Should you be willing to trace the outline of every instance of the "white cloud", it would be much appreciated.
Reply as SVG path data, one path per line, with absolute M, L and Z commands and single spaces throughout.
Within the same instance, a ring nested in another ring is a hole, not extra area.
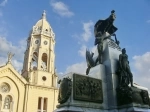
M 65 74 L 66 73 L 73 72 L 82 74 L 86 74 L 86 70 L 87 66 L 86 62 L 79 62 L 81 63 L 77 63 L 67 67 Z
M 20 74 L 23 66 L 23 62 L 21 61 L 16 60 L 18 59 L 12 59 L 12 64 L 16 70 L 17 70 Z
M 82 33 L 78 35 L 76 34 L 77 35 L 73 35 L 73 37 L 77 38 L 81 37 L 79 42 L 81 45 L 80 50 L 79 48 L 78 52 L 80 56 L 85 58 L 86 49 L 87 49 L 86 45 L 84 43 L 89 41 L 89 40 L 92 36 L 92 32 L 93 22 L 91 21 L 87 22 L 84 22 L 83 25 L 83 33 Z M 66 70 L 65 74 L 70 72 L 74 72 L 82 74 L 86 74 L 86 70 L 87 66 L 86 61 L 82 62 L 76 63 L 67 67 Z M 95 45 L 93 48 L 92 46 L 89 50 L 94 53 L 96 48 L 95 49 Z M 81 39 L 82 37 L 82 41 Z
M 87 47 L 84 45 L 82 45 L 78 52 L 81 57 L 85 57 L 85 55 Z
M 86 49 L 90 51 L 91 52 L 95 53 L 96 51 L 97 46 L 96 48 L 96 46 L 90 47 L 92 48 L 87 48 L 87 46 L 86 45 L 82 45 L 78 52 L 80 56 L 85 58 L 86 54 Z
M 94 53 L 96 52 L 97 46 L 94 46 L 90 48 L 90 51 Z
M 0 57 L 0 66 L 5 65 L 7 60 L 7 58 L 5 57 Z
M 150 20 L 147 20 L 147 23 L 150 23 Z
M 5 6 L 8 1 L 9 0 L 1 0 L 0 2 L 0 6 Z
M 15 54 L 13 58 L 12 59 L 12 63 L 17 70 L 20 71 L 22 68 L 24 53 L 26 45 L 25 43 L 26 43 L 25 39 L 24 39 L 20 41 L 19 41 L 18 45 L 14 45 L 5 38 L 4 37 L 0 37 L 0 65 L 4 65 L 7 61 L 7 53 L 9 52 L 13 52 L 11 53 Z
M 70 17 L 74 15 L 74 13 L 70 11 L 67 5 L 62 2 L 51 1 L 51 3 L 50 3 L 55 13 L 56 12 L 58 15 L 66 17 Z
M 24 39 L 20 41 L 19 41 L 18 45 L 13 45 L 11 42 L 7 41 L 7 39 L 3 37 L 0 37 L 0 42 L 1 42 L 0 46 L 0 50 L 1 54 L 0 53 L 1 56 L 5 56 L 7 53 L 11 51 L 13 53 L 15 53 L 15 57 L 19 60 L 22 60 L 24 56 L 24 53 L 26 45 L 26 40 Z
M 83 23 L 83 29 L 84 31 L 81 35 L 81 36 L 84 40 L 85 41 L 87 42 L 91 37 L 92 35 L 92 30 L 94 23 L 92 21 L 88 21 L 90 22 Z
M 17 70 L 20 74 L 23 66 L 23 63 L 22 62 L 15 59 L 14 60 L 14 56 L 12 59 L 12 64 L 16 70 Z M 7 59 L 8 61 L 7 56 L 5 57 L 4 57 L 0 56 L 0 66 L 2 66 L 6 65 Z
M 80 49 L 78 50 L 78 52 L 81 57 L 85 57 L 86 49 L 88 49 L 86 46 L 86 45 L 83 44 L 84 42 L 88 42 L 90 38 L 92 37 L 92 27 L 93 27 L 93 22 L 92 21 L 86 22 L 86 23 L 83 23 L 83 33 L 80 35 L 81 37 L 84 41 L 82 41 L 80 40 L 80 42 L 79 43 L 81 43 L 82 45 L 81 46 Z M 91 50 L 90 51 L 92 50 L 92 52 L 95 52 L 95 50 L 93 48 L 95 47 L 90 48 Z M 77 35 L 75 35 L 77 37 Z M 94 50 L 94 51 L 93 50 Z
M 133 61 L 133 66 L 135 70 L 133 75 L 133 79 L 135 79 L 136 83 L 139 83 L 137 84 L 141 85 L 145 87 L 148 87 L 150 91 L 150 52 L 146 52 L 146 53 L 142 55 L 136 56 L 133 57 L 134 63 Z
M 72 37 L 79 39 L 79 42 L 77 43 L 82 43 L 80 44 L 90 41 L 88 40 L 92 37 L 93 31 L 93 26 L 94 24 L 91 20 L 87 22 L 83 22 L 82 25 L 83 25 L 82 28 L 83 29 L 82 33 L 78 34 L 73 34 Z

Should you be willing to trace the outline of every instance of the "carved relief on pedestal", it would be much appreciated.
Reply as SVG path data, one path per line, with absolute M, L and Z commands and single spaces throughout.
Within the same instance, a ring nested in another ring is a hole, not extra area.
M 72 87 L 72 83 L 70 78 L 63 78 L 62 82 L 61 79 L 59 83 L 60 83 L 59 93 L 58 98 L 58 102 L 61 104 L 66 102 L 70 96 L 71 94 Z
M 74 74 L 73 77 L 73 89 L 74 93 L 73 93 L 75 101 L 76 100 L 82 100 L 91 102 L 95 102 L 102 103 L 103 101 L 102 83 L 102 81 L 98 79 L 90 78 L 92 77 L 87 77 L 82 75 Z

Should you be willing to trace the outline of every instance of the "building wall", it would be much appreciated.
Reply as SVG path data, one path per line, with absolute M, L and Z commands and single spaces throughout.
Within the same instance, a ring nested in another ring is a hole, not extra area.
M 48 99 L 47 106 L 47 112 L 51 112 L 56 109 L 56 105 L 59 103 L 57 102 L 58 96 L 58 89 L 56 88 L 34 85 L 32 85 L 26 82 L 24 78 L 19 75 L 15 70 L 13 71 L 11 66 L 7 66 L 3 68 L 0 68 L 0 88 L 2 83 L 7 83 L 10 87 L 10 91 L 8 92 L 2 92 L 0 89 L 0 100 L 1 100 L 1 96 L 2 98 L 2 102 L 0 101 L 0 105 L 0 107 L 1 111 L 8 112 L 38 112 L 38 101 L 39 97 L 46 98 Z M 5 97 L 8 95 L 12 96 L 13 102 L 13 104 L 12 111 L 8 111 L 5 109 L 3 109 L 4 105 L 4 103 Z
M 0 94 L 2 95 L 1 110 L 1 111 L 5 111 L 7 112 L 8 110 L 9 109 L 4 109 L 4 104 L 6 96 L 11 96 L 12 100 L 10 110 L 14 110 L 13 111 L 14 112 L 23 112 L 24 96 L 25 91 L 25 87 L 23 81 L 20 81 L 22 80 L 18 77 L 16 75 L 11 69 L 7 68 L 6 68 L 2 70 L 0 70 Z M 5 83 L 6 85 L 7 83 L 10 89 L 8 92 L 3 92 L 2 88 L 1 86 Z M 11 112 L 13 112 L 11 111 L 9 111 Z
M 57 100 L 58 96 L 58 89 L 50 88 L 39 86 L 37 86 L 29 85 L 28 94 L 28 99 L 26 103 L 27 103 L 27 110 L 23 112 L 37 112 L 38 110 L 38 101 L 39 97 L 46 98 L 48 99 L 47 106 L 47 111 L 45 112 L 54 112 L 52 111 L 56 109 L 56 105 L 58 104 Z
M 5 66 L 0 67 L 0 88 L 1 88 L 1 84 L 6 86 L 2 86 L 3 90 L 0 89 L 0 105 L 0 109 L 3 108 L 5 97 L 8 96 L 7 100 L 8 99 L 11 100 L 12 98 L 11 107 L 11 111 L 8 111 L 8 109 L 2 110 L 5 112 L 38 112 L 38 104 L 39 98 L 43 98 L 47 99 L 47 112 L 51 112 L 55 109 L 56 109 L 58 93 L 58 89 L 56 89 L 57 85 L 57 76 L 55 73 L 55 55 L 54 51 L 55 43 L 55 35 L 49 23 L 47 22 L 46 18 L 46 14 L 47 13 L 43 12 L 42 17 L 35 25 L 32 30 L 27 41 L 27 48 L 25 53 L 24 62 L 22 73 L 22 75 L 19 74 L 14 68 L 11 64 L 11 59 L 8 55 L 8 61 Z M 4 88 L 10 88 L 10 91 L 2 92 L 6 89 Z M 42 101 L 46 101 L 46 100 L 42 100 Z

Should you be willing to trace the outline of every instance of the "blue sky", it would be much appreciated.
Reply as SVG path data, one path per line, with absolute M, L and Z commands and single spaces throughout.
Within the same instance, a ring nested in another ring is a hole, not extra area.
M 94 47 L 94 38 L 93 31 L 94 25 L 98 19 L 106 19 L 110 15 L 110 11 L 114 9 L 116 12 L 116 19 L 114 25 L 119 29 L 116 33 L 118 39 L 120 43 L 121 48 L 126 48 L 130 63 L 132 71 L 134 76 L 135 82 L 143 86 L 146 86 L 150 88 L 150 45 L 150 0 L 123 0 L 125 1 L 117 0 L 77 0 L 15 0 L 0 0 L 0 65 L 5 64 L 6 60 L 7 52 L 11 51 L 15 53 L 13 64 L 17 70 L 21 70 L 24 54 L 26 47 L 26 40 L 32 27 L 41 17 L 43 10 L 46 10 L 47 20 L 50 24 L 56 36 L 56 43 L 55 50 L 56 56 L 55 65 L 59 74 L 64 74 L 72 71 L 73 72 L 85 73 L 86 66 L 85 55 L 85 49 L 87 48 L 93 51 Z

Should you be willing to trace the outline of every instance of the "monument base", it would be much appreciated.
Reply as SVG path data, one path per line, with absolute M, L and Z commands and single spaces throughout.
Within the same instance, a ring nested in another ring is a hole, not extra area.
M 139 104 L 127 104 L 129 105 L 118 106 L 118 108 L 114 109 L 108 109 L 110 110 L 106 109 L 100 109 L 94 108 L 82 107 L 68 106 L 67 105 L 62 107 L 57 107 L 59 108 L 52 112 L 150 112 L 149 106 L 142 106 Z
M 132 104 L 125 105 L 119 106 L 118 107 L 118 112 L 150 112 L 149 106 L 148 105 L 144 105 L 132 103 Z
M 106 75 L 105 72 L 105 66 L 103 65 L 99 65 L 92 69 L 89 75 L 90 76 L 75 73 L 71 73 L 64 76 L 63 78 L 71 80 L 71 88 L 71 92 L 69 96 L 64 103 L 59 103 L 61 104 L 57 105 L 57 109 L 53 112 L 150 112 L 150 108 L 149 104 L 145 104 L 147 100 L 143 101 L 142 94 L 144 98 L 146 97 L 143 95 L 147 95 L 147 89 L 143 87 L 134 87 L 130 88 L 133 90 L 133 99 L 134 103 L 125 104 L 121 104 L 117 103 L 117 105 L 110 106 L 113 102 L 111 98 L 109 97 L 108 88 L 106 85 L 109 85 L 107 81 Z M 66 91 L 70 91 L 66 89 L 65 93 L 60 95 L 60 97 L 64 100 L 63 98 L 66 98 L 66 96 L 64 97 L 61 96 L 65 95 L 69 93 Z M 67 86 L 65 82 L 66 81 L 62 81 L 63 85 L 64 83 L 66 88 Z M 99 87 L 95 90 L 94 89 L 97 85 Z M 96 91 L 98 92 L 96 94 L 91 91 Z M 99 75 L 96 73 L 100 73 Z M 64 86 L 60 86 L 60 88 L 62 87 Z M 96 86 L 93 85 L 97 84 L 96 85 Z M 63 88 L 62 88 L 63 90 L 65 89 Z M 87 88 L 89 89 L 84 89 Z M 97 97 L 92 97 L 95 96 Z
M 67 106 L 62 108 L 61 108 L 54 111 L 55 112 L 118 112 L 118 110 L 117 109 L 109 110 L 99 109 L 93 108 L 79 107 L 72 107 L 74 106 L 68 107 Z

